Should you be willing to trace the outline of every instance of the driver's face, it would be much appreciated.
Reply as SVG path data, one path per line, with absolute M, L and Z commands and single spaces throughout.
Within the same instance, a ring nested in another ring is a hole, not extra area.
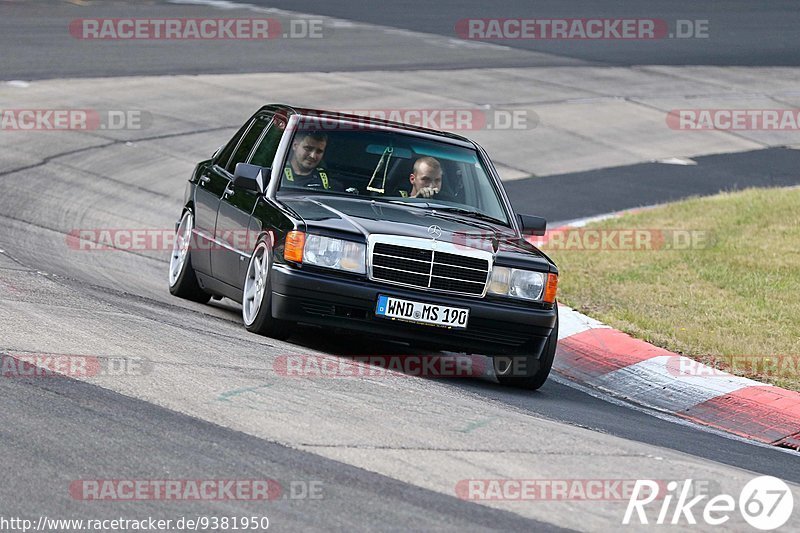
M 415 195 L 420 189 L 427 188 L 434 188 L 441 192 L 442 180 L 442 173 L 441 169 L 436 170 L 431 166 L 426 163 L 421 163 L 420 166 L 419 172 L 410 174 L 410 180 L 412 184 L 412 195 Z
M 295 170 L 303 174 L 307 174 L 314 170 L 319 164 L 324 154 L 326 146 L 326 141 L 317 139 L 307 136 L 301 140 L 293 142 L 293 151 L 292 162 Z

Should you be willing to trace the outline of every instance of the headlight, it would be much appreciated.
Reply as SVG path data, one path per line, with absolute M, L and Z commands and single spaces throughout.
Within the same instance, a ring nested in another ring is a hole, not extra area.
M 492 294 L 507 295 L 509 290 L 511 273 L 512 268 L 500 267 L 494 266 L 492 272 L 488 292 Z
M 308 264 L 363 274 L 366 272 L 365 263 L 366 246 L 364 244 L 311 234 L 307 234 L 304 245 L 302 262 Z
M 511 276 L 511 280 L 509 290 L 509 295 L 531 300 L 537 300 L 541 298 L 545 283 L 546 275 L 540 272 L 512 269 Z
M 545 286 L 548 282 L 548 276 L 554 276 L 556 275 L 526 270 L 495 266 L 493 269 L 488 291 L 491 294 L 495 294 L 529 300 L 541 300 L 544 292 Z

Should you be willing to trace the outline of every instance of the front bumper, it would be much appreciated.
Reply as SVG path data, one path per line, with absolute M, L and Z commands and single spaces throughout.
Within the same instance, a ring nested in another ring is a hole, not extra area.
M 450 350 L 484 354 L 505 354 L 539 356 L 556 322 L 557 310 L 531 308 L 500 301 L 456 296 L 334 276 L 315 271 L 310 272 L 283 265 L 274 265 L 271 274 L 272 302 L 272 314 L 275 318 L 333 328 L 339 328 L 364 332 L 384 338 L 423 343 Z M 465 307 L 471 309 L 467 329 L 452 329 L 404 322 L 377 317 L 375 311 L 379 294 L 455 307 Z

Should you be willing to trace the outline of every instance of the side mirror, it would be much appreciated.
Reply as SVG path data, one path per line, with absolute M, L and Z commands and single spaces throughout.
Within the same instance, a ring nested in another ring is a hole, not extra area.
M 544 236 L 546 232 L 546 219 L 537 216 L 518 214 L 518 219 L 523 232 L 538 236 Z
M 238 163 L 235 168 L 233 181 L 233 185 L 242 189 L 256 192 L 261 195 L 265 190 L 271 171 L 269 168 L 243 163 Z

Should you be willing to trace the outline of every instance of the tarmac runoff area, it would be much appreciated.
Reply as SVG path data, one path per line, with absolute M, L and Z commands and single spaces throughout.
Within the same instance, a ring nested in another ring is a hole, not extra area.
M 694 156 L 757 150 L 776 146 L 799 146 L 800 129 L 779 118 L 777 130 L 763 115 L 780 112 L 784 118 L 800 107 L 800 91 L 796 90 L 800 69 L 785 67 L 590 67 L 586 66 L 399 72 L 381 71 L 338 73 L 211 75 L 7 82 L 0 86 L 4 130 L 26 121 L 9 115 L 9 109 L 86 110 L 94 133 L 72 137 L 69 147 L 87 147 L 92 141 L 145 139 L 151 136 L 196 131 L 194 156 L 202 157 L 263 103 L 280 102 L 315 108 L 363 112 L 456 131 L 476 140 L 488 150 L 505 180 L 570 173 L 656 161 L 666 164 L 690 164 Z M 41 157 L 59 153 L 61 143 L 31 144 L 25 131 L 4 138 L 14 150 L 2 161 L 8 171 L 21 160 L 38 161 Z M 709 125 L 731 125 L 726 131 L 709 130 Z M 759 118 L 736 120 L 743 110 Z M 214 131 L 205 136 L 202 129 L 228 127 L 229 131 Z

